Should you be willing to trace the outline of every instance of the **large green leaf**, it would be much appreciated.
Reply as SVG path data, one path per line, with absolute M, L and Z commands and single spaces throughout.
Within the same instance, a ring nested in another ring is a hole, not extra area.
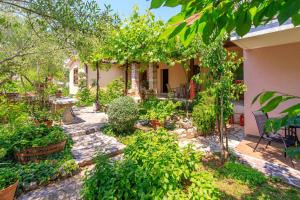
M 168 24 L 171 25 L 178 23 L 185 21 L 183 20 L 185 19 L 183 14 L 181 13 L 177 13 L 179 14 L 175 15 L 168 20 Z
M 300 14 L 298 13 L 292 16 L 292 23 L 296 26 L 300 25 Z
M 290 107 L 286 109 L 281 112 L 282 114 L 286 113 L 294 115 L 296 115 L 300 113 L 300 103 L 299 103 L 297 104 L 296 104 L 292 106 L 290 106 Z
M 151 9 L 154 8 L 158 8 L 162 6 L 166 0 L 152 0 L 151 3 L 150 9 L 151 7 Z
M 260 92 L 260 93 L 256 95 L 253 99 L 251 104 L 253 105 L 263 93 L 266 93 L 264 92 Z
M 250 10 L 245 9 L 241 9 L 237 11 L 236 22 L 236 32 L 239 36 L 243 36 L 249 32 L 251 28 L 252 21 L 251 20 L 251 15 L 249 11 Z
M 261 108 L 261 110 L 265 113 L 271 112 L 272 111 L 277 108 L 280 103 L 282 102 L 283 98 L 282 96 L 277 96 L 275 97 L 269 101 L 266 105 Z
M 284 4 L 280 10 L 280 12 L 278 16 L 278 21 L 280 25 L 287 21 L 288 19 L 298 13 L 299 13 L 300 7 L 300 0 L 287 0 L 285 4 Z
M 183 22 L 175 28 L 173 32 L 169 35 L 169 39 L 173 38 L 174 37 L 178 34 L 185 28 L 186 24 L 186 22 Z
M 272 91 L 268 91 L 264 93 L 260 96 L 260 105 L 262 105 L 269 100 L 274 96 L 276 92 Z
M 179 0 L 167 0 L 165 4 L 164 5 L 164 6 L 171 7 L 175 7 L 179 5 Z

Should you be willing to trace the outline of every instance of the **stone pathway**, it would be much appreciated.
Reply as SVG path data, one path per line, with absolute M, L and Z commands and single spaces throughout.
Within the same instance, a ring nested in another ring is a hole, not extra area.
M 237 126 L 239 125 L 234 125 L 233 130 L 229 133 L 228 142 L 230 150 L 238 157 L 239 161 L 248 165 L 269 176 L 273 176 L 280 177 L 284 181 L 296 187 L 300 187 L 300 171 L 294 169 L 290 167 L 277 164 L 257 158 L 240 153 L 235 149 L 244 138 L 244 132 L 243 127 Z M 220 152 L 219 139 L 216 135 L 212 136 L 204 137 L 199 136 L 194 138 L 186 138 L 186 134 L 183 130 L 179 130 L 175 131 L 179 136 L 179 145 L 183 147 L 189 144 L 192 144 L 196 150 L 208 153 L 209 152 Z
M 72 177 L 59 181 L 53 183 L 22 195 L 17 200 L 77 200 L 81 199 L 80 194 L 80 190 L 82 186 L 82 181 L 86 171 L 93 169 L 93 159 L 100 153 L 108 155 L 111 159 L 116 160 L 122 159 L 122 153 L 125 146 L 113 137 L 103 134 L 99 129 L 107 123 L 107 115 L 103 113 L 94 113 L 90 107 L 87 108 L 80 108 L 75 111 L 77 123 L 69 125 L 63 125 L 66 134 L 70 136 L 74 142 L 72 149 L 72 153 L 76 161 L 80 167 L 89 166 L 85 168 L 78 174 Z
M 293 169 L 293 168 L 277 164 L 250 156 L 234 151 L 235 155 L 238 157 L 239 161 L 248 165 L 269 176 L 278 177 L 279 177 L 284 181 L 287 183 L 300 188 L 300 171 Z
M 125 146 L 117 141 L 116 139 L 110 136 L 105 135 L 101 132 L 97 132 L 86 135 L 76 136 L 72 138 L 74 142 L 73 148 L 72 149 L 72 153 L 76 161 L 79 165 L 80 167 L 92 164 L 93 160 L 93 159 L 98 153 L 102 153 L 107 155 L 111 157 L 121 154 Z
M 187 135 L 181 129 L 177 129 L 179 130 L 175 131 L 179 136 L 179 146 L 183 147 L 189 144 L 193 145 L 195 149 L 206 153 L 211 152 L 220 152 L 219 137 L 216 135 L 206 136 L 208 137 L 199 136 L 194 138 L 190 138 L 184 137 Z M 229 148 L 233 150 L 244 138 L 244 132 L 243 127 L 236 125 L 234 125 L 228 136 L 228 142 Z
M 122 153 L 125 146 L 119 142 L 113 137 L 103 134 L 100 130 L 107 122 L 107 115 L 104 113 L 97 113 L 93 112 L 91 106 L 86 108 L 81 108 L 76 110 L 75 113 L 79 122 L 79 123 L 68 125 L 64 125 L 63 127 L 67 134 L 71 137 L 74 142 L 72 150 L 72 153 L 76 161 L 80 165 L 78 166 L 82 167 L 93 163 L 93 159 L 96 155 L 100 153 L 108 155 L 110 157 L 115 156 Z

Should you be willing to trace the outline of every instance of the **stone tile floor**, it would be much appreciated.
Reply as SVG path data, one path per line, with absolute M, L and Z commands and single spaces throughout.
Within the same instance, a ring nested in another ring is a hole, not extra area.
M 250 156 L 243 152 L 241 153 L 237 147 L 243 142 L 245 138 L 244 133 L 244 128 L 237 125 L 234 125 L 231 130 L 228 137 L 228 141 L 229 147 L 232 153 L 236 155 L 241 162 L 247 164 L 256 169 L 269 176 L 274 176 L 279 177 L 286 182 L 297 187 L 300 187 L 300 171 L 293 168 L 287 165 L 277 164 L 279 163 L 278 158 L 274 157 L 272 161 L 268 161 L 262 158 L 260 158 L 254 155 Z M 189 144 L 192 144 L 196 150 L 208 153 L 209 152 L 220 152 L 219 141 L 219 137 L 215 135 L 206 137 L 199 136 L 194 138 L 179 137 L 179 145 L 183 147 Z M 180 135 L 180 131 L 176 133 Z M 285 162 L 289 162 L 288 158 Z M 251 151 L 253 151 L 252 148 L 251 146 Z

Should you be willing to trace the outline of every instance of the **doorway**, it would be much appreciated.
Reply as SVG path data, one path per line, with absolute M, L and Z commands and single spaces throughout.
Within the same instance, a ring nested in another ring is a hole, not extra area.
M 162 93 L 168 93 L 169 76 L 169 69 L 162 69 Z

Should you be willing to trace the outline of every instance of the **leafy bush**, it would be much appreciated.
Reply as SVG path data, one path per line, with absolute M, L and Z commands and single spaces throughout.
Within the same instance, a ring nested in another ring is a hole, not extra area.
M 29 115 L 28 108 L 29 110 L 28 105 L 22 102 L 18 102 L 14 103 L 9 102 L 6 98 L 0 98 L 0 124 L 9 124 L 9 126 L 13 129 L 23 124 L 28 122 Z
M 197 172 L 200 155 L 198 154 L 189 147 L 182 150 L 179 147 L 177 142 L 174 137 L 164 130 L 159 130 L 156 132 L 153 131 L 144 133 L 142 132 L 138 133 L 133 143 L 129 144 L 124 153 L 124 160 L 121 162 L 113 162 L 102 156 L 98 157 L 95 170 L 90 173 L 85 179 L 82 193 L 85 199 L 192 199 L 218 199 L 218 191 L 215 189 L 212 176 L 207 171 Z
M 136 102 L 130 97 L 124 96 L 126 97 L 121 97 L 114 100 L 109 104 L 108 110 L 107 115 L 108 113 L 108 119 L 109 123 L 114 130 L 119 133 L 132 131 L 134 124 L 138 118 L 138 106 Z
M 238 180 L 239 180 L 248 184 L 252 187 L 258 186 L 263 184 L 266 183 L 267 179 L 267 177 L 263 174 L 255 169 L 240 163 L 229 161 L 231 162 L 227 162 L 221 170 L 221 173 L 228 177 Z
M 79 106 L 91 106 L 95 100 L 95 99 L 90 90 L 88 87 L 81 87 L 76 96 L 78 98 L 79 102 L 76 104 Z
M 23 190 L 28 191 L 33 182 L 36 186 L 47 183 L 52 180 L 63 177 L 68 176 L 77 172 L 79 168 L 72 156 L 71 152 L 72 142 L 71 140 L 67 140 L 66 147 L 64 151 L 54 154 L 48 156 L 46 160 L 42 160 L 37 163 L 20 164 L 11 159 L 2 160 L 4 164 L 0 164 L 0 182 L 5 181 L 1 176 L 1 172 L 5 172 L 9 171 L 13 173 L 13 175 L 18 177 L 19 183 L 18 188 L 19 192 Z
M 125 85 L 123 81 L 120 79 L 115 79 L 117 80 L 113 80 L 110 84 L 109 83 L 105 89 L 101 89 L 100 92 L 100 103 L 103 105 L 107 105 L 113 101 L 113 100 L 123 96 L 124 94 L 124 89 Z
M 13 184 L 18 180 L 18 176 L 16 172 L 14 170 L 7 168 L 0 168 L 0 190 L 1 190 Z
M 177 108 L 181 106 L 181 102 L 178 102 L 174 103 L 173 101 L 169 100 L 158 100 L 157 98 L 153 97 L 149 99 L 142 103 L 140 113 L 141 111 L 141 117 L 142 119 L 153 120 L 155 119 L 160 121 L 163 122 L 169 117 L 175 114 Z
M 9 138 L 12 145 L 12 148 L 18 150 L 24 149 L 32 147 L 45 146 L 57 143 L 67 139 L 67 138 L 62 129 L 63 128 L 57 127 L 59 126 L 47 127 L 46 125 L 42 124 L 38 126 L 32 125 L 26 126 L 19 129 Z
M 201 98 L 200 100 L 193 108 L 192 116 L 194 125 L 196 126 L 198 131 L 205 135 L 211 134 L 214 133 L 216 125 L 216 115 L 214 102 L 214 98 L 215 97 L 204 94 Z

